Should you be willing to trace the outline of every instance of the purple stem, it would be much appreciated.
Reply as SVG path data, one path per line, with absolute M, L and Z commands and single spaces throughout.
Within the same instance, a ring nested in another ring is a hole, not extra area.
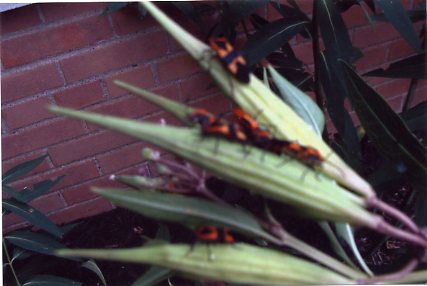
M 373 278 L 360 280 L 359 279 L 358 284 L 373 284 L 379 282 L 385 282 L 389 281 L 398 280 L 402 278 L 411 272 L 418 266 L 419 262 L 417 259 L 412 259 L 404 268 L 400 270 L 393 273 L 389 274 L 374 276 Z
M 380 210 L 396 219 L 402 223 L 410 230 L 416 234 L 421 234 L 421 232 L 419 228 L 406 214 L 395 208 L 382 201 L 376 197 L 373 197 L 368 200 L 368 207 L 376 208 L 376 209 Z
M 419 245 L 426 249 L 427 249 L 427 240 L 420 235 L 415 235 L 412 233 L 402 230 L 391 225 L 384 221 L 383 217 L 378 217 L 378 220 L 375 230 L 384 234 L 386 234 L 396 238 L 411 242 L 415 244 Z

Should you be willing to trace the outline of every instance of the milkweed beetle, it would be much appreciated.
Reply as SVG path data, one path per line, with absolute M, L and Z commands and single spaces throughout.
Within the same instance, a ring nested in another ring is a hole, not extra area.
M 195 111 L 188 115 L 189 120 L 194 123 L 200 124 L 203 128 L 203 126 L 208 126 L 213 124 L 220 119 L 217 118 L 211 113 L 204 109 L 200 108 L 199 108 L 195 110 Z
M 222 37 L 209 38 L 209 43 L 211 47 L 216 53 L 221 61 L 222 65 L 240 82 L 245 83 L 249 83 L 250 79 L 249 74 L 249 70 L 245 59 L 240 52 L 234 49 L 234 48 L 225 37 Z
M 212 226 L 200 226 L 195 229 L 195 232 L 197 240 L 212 243 L 227 243 L 231 244 L 235 242 L 234 238 L 229 229 L 224 227 L 225 228 L 220 228 Z

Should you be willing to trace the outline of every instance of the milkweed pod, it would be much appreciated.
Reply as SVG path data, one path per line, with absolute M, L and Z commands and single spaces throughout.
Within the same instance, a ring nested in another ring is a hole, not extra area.
M 184 244 L 157 244 L 139 248 L 114 250 L 101 249 L 97 250 L 60 250 L 55 253 L 61 256 L 76 256 L 139 263 L 146 263 L 169 268 L 194 279 L 213 280 L 254 285 L 287 285 L 306 284 L 311 285 L 320 284 L 352 284 L 356 282 L 315 264 L 282 252 L 241 243 L 233 244 L 220 244 L 212 245 L 198 244 L 193 246 Z
M 206 57 L 206 51 L 209 51 L 209 47 L 186 31 L 161 11 L 153 4 L 149 2 L 140 2 L 146 9 L 187 51 L 194 58 L 198 61 L 202 68 L 206 69 L 224 92 L 228 96 L 234 101 L 243 109 L 252 116 L 262 111 L 258 118 L 260 122 L 266 126 L 270 126 L 274 128 L 275 135 L 280 139 L 295 141 L 303 145 L 309 145 L 318 150 L 324 157 L 328 157 L 327 163 L 321 165 L 320 171 L 329 176 L 348 188 L 369 198 L 375 196 L 375 192 L 370 185 L 344 162 L 317 134 L 313 132 L 312 128 L 287 105 L 281 100 L 267 87 L 261 81 L 251 74 L 249 76 L 250 82 L 247 84 L 242 83 L 230 76 L 219 61 L 215 59 Z

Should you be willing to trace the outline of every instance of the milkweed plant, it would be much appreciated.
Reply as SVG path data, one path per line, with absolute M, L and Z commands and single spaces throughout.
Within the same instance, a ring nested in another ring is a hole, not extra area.
M 317 284 L 354 284 L 394 281 L 425 281 L 426 271 L 411 272 L 426 259 L 427 239 L 424 232 L 407 215 L 379 199 L 373 187 L 324 142 L 320 134 L 325 123 L 322 112 L 315 108 L 299 110 L 286 104 L 261 80 L 250 73 L 248 82 L 242 82 L 233 75 L 211 48 L 191 35 L 149 2 L 141 2 L 142 6 L 159 22 L 210 75 L 226 96 L 248 116 L 247 130 L 240 128 L 238 123 L 215 117 L 204 111 L 170 100 L 122 81 L 115 81 L 115 84 L 159 106 L 182 121 L 185 127 L 137 121 L 54 106 L 48 107 L 51 112 L 96 124 L 148 142 L 179 157 L 184 161 L 167 160 L 159 151 L 145 148 L 140 155 L 155 163 L 161 176 L 157 178 L 125 175 L 113 177 L 131 188 L 92 188 L 94 192 L 121 206 L 157 220 L 179 223 L 191 229 L 206 226 L 229 230 L 246 238 L 245 242 L 224 243 L 219 240 L 214 243 L 185 244 L 154 240 L 138 248 L 109 250 L 101 249 L 67 249 L 56 251 L 59 256 L 74 256 L 149 264 L 163 269 L 162 276 L 181 275 L 193 280 L 258 285 Z M 375 275 L 364 266 L 361 270 L 352 263 L 335 258 L 291 235 L 268 208 L 268 200 L 307 218 L 322 222 L 343 223 L 350 226 L 368 228 L 385 236 L 407 241 L 417 253 L 402 270 L 388 274 Z M 231 204 L 216 195 L 206 184 L 206 179 L 212 176 L 248 190 L 252 196 L 257 196 L 264 211 L 261 215 Z M 284 93 L 307 102 L 307 96 L 268 65 L 267 69 L 280 82 Z M 361 80 L 349 63 L 340 62 L 351 84 Z M 247 131 L 265 131 L 268 137 L 252 137 Z M 380 213 L 386 214 L 399 222 L 399 226 L 387 222 Z M 271 152 L 272 148 L 278 146 L 288 152 Z

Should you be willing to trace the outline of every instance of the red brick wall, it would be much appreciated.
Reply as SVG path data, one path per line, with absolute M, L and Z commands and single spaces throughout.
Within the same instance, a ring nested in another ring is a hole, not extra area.
M 169 122 L 175 122 L 156 107 L 141 100 L 114 86 L 112 80 L 121 79 L 154 91 L 167 97 L 200 106 L 205 106 L 216 112 L 228 110 L 231 103 L 219 94 L 218 89 L 206 89 L 210 82 L 208 78 L 170 36 L 149 17 L 140 20 L 136 7 L 129 7 L 106 16 L 100 15 L 106 4 L 102 3 L 55 4 L 45 3 L 32 5 L 1 13 L 2 166 L 4 171 L 17 164 L 44 154 L 49 153 L 47 160 L 23 180 L 16 182 L 16 186 L 21 187 L 44 179 L 67 175 L 50 193 L 35 201 L 33 205 L 46 213 L 57 223 L 63 223 L 109 210 L 113 207 L 109 202 L 96 196 L 89 191 L 90 186 L 111 186 L 115 184 L 107 180 L 110 174 L 143 172 L 150 175 L 150 167 L 140 156 L 140 149 L 144 144 L 128 137 L 104 130 L 90 124 L 53 115 L 44 110 L 47 103 L 132 118 L 157 121 L 165 115 Z M 388 23 L 378 24 L 376 36 L 360 9 L 355 6 L 344 14 L 354 44 L 363 50 L 365 57 L 357 62 L 358 69 L 362 72 L 412 54 L 413 50 L 399 36 Z M 384 95 L 396 110 L 400 111 L 410 81 L 378 78 L 369 78 L 370 82 Z M 312 62 L 310 43 L 299 39 L 293 41 L 296 54 L 311 66 Z M 162 4 L 176 20 L 194 33 L 197 29 L 179 13 L 166 5 Z M 20 219 L 11 215 L 2 223 L 6 231 L 23 225 Z M 424 82 L 419 85 L 416 101 L 420 101 L 427 88 Z M 278 16 L 273 9 L 268 8 L 260 12 L 272 19 Z M 299 0 L 306 12 L 311 9 L 311 1 Z

